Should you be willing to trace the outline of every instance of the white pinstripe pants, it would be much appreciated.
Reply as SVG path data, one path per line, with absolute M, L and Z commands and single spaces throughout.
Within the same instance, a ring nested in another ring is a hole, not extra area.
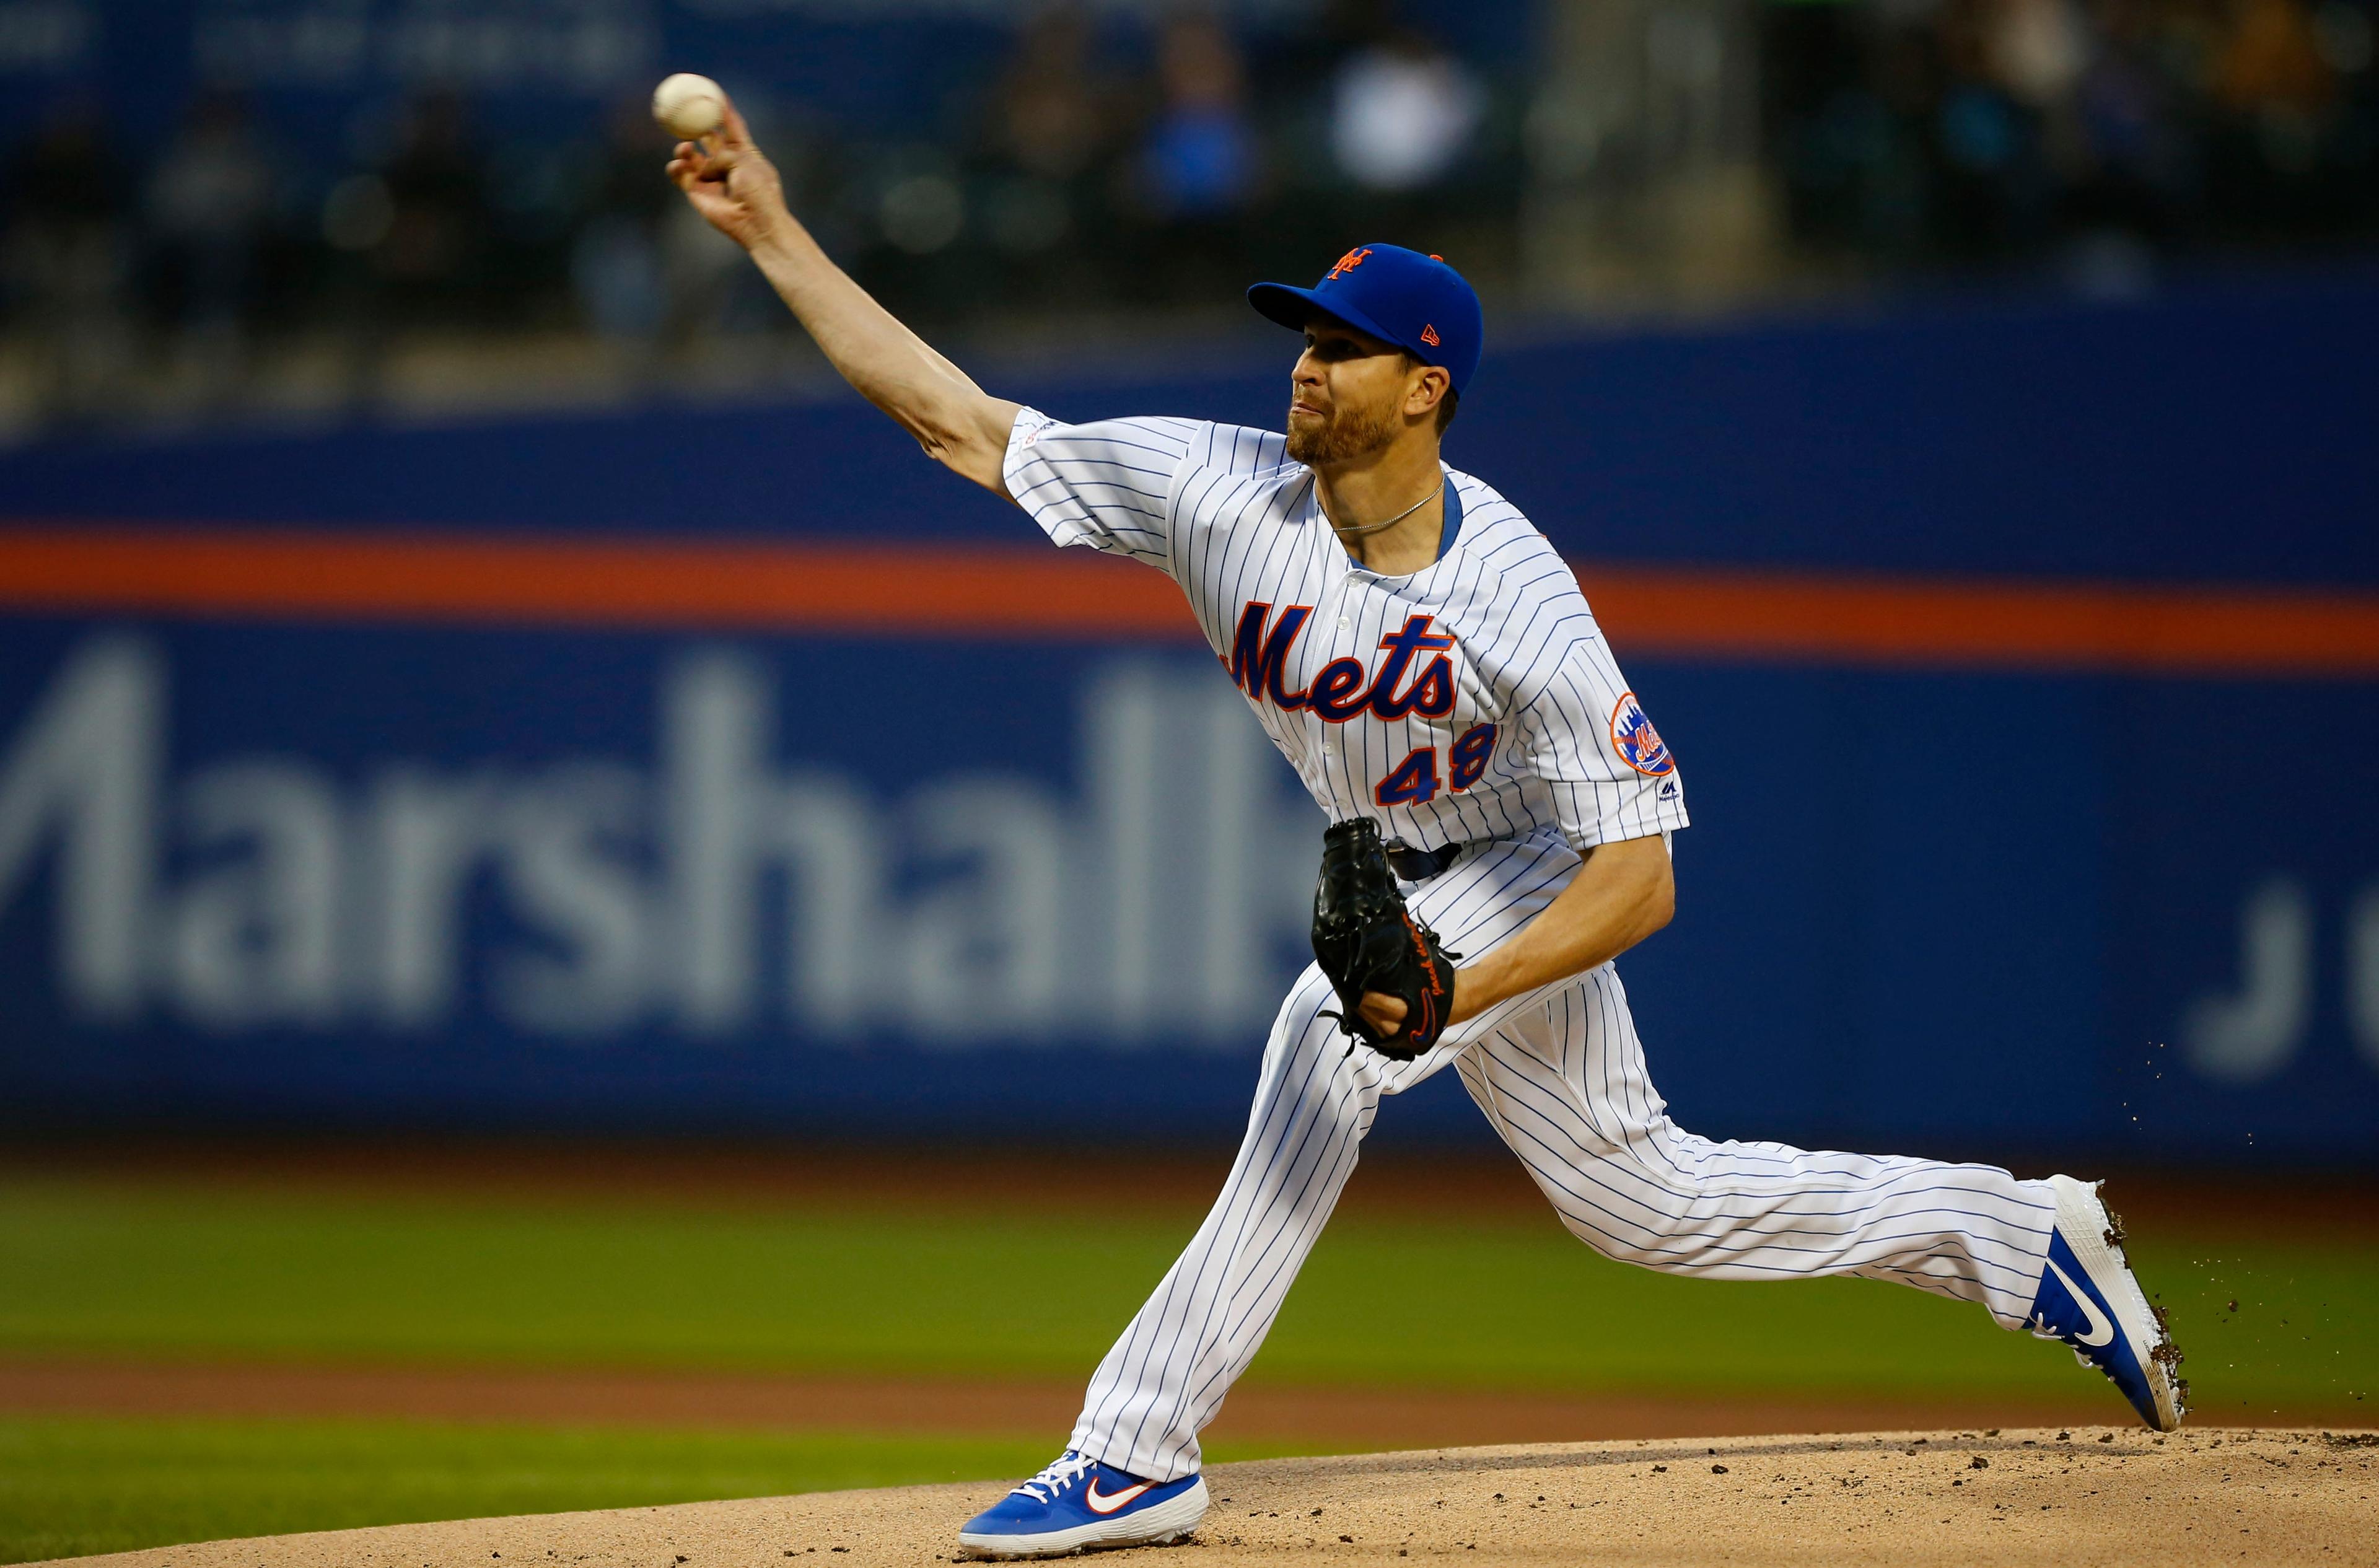
M 1678 1129 L 1652 1085 L 1615 969 L 1607 966 L 1491 1009 L 1409 1064 L 1345 1046 L 1328 983 L 1309 967 L 1283 1004 L 1270 1038 L 1246 1138 L 1224 1188 L 1192 1241 L 1098 1368 L 1069 1445 L 1141 1478 L 1169 1481 L 1200 1467 L 1199 1435 L 1255 1354 L 1351 1173 L 1381 1101 L 1454 1064 L 1469 1092 L 1577 1237 L 1607 1256 L 1666 1272 L 1742 1281 L 1836 1274 L 1894 1280 L 1986 1307 L 2004 1328 L 2022 1327 L 2043 1268 L 2056 1205 L 2045 1183 L 2019 1181 L 1997 1167 L 1792 1149 L 1777 1143 L 1716 1142 Z M 1564 887 L 1580 862 L 1556 835 L 1490 846 L 1411 893 L 1412 905 L 1456 950 L 1476 955 L 1512 935 Z

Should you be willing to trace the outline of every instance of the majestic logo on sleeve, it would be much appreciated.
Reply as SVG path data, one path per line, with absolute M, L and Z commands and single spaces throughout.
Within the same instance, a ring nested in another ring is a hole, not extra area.
M 1662 777 L 1674 772 L 1675 761 L 1632 692 L 1624 694 L 1615 705 L 1611 718 L 1611 742 L 1621 759 L 1636 771 L 1649 777 Z
M 1452 712 L 1457 692 L 1450 651 L 1457 641 L 1452 633 L 1435 631 L 1432 615 L 1408 615 L 1401 628 L 1383 636 L 1378 646 L 1385 655 L 1375 670 L 1363 659 L 1346 656 L 1329 661 L 1304 688 L 1288 690 L 1295 644 L 1311 617 L 1312 606 L 1285 606 L 1275 621 L 1269 604 L 1250 601 L 1244 608 L 1226 665 L 1232 680 L 1252 702 L 1267 702 L 1286 712 L 1309 710 L 1328 723 L 1346 723 L 1366 711 L 1389 721 L 1408 717 L 1441 718 Z

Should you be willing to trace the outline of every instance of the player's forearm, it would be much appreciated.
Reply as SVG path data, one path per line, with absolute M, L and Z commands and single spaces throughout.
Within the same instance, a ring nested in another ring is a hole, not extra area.
M 1518 935 L 1457 970 L 1451 1022 L 1460 1022 L 1502 1002 L 1599 966 L 1667 925 L 1673 912 L 1675 891 L 1665 841 L 1657 836 L 1596 846 L 1570 885 Z
M 1008 437 L 1020 405 L 989 396 L 960 369 L 910 331 L 829 259 L 798 222 L 786 215 L 750 248 L 761 271 L 832 365 L 862 394 L 910 431 L 928 454 L 984 487 L 1004 494 L 1001 470 Z

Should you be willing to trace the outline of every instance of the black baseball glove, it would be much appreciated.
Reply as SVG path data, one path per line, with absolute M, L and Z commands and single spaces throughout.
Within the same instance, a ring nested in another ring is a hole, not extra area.
M 1382 1054 L 1402 1061 L 1430 1050 L 1441 1034 L 1453 1004 L 1455 954 L 1447 952 L 1431 929 L 1410 914 L 1397 887 L 1376 823 L 1359 818 L 1332 825 L 1325 833 L 1311 928 L 1312 945 L 1318 965 L 1333 985 L 1345 1010 L 1333 1016 L 1350 1035 L 1358 1035 Z M 1402 999 L 1407 1010 L 1396 1031 L 1384 1034 L 1361 1017 L 1361 997 L 1372 992 Z

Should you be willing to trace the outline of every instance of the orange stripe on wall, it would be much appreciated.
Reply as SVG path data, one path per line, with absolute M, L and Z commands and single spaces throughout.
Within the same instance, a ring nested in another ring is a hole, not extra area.
M 216 618 L 401 621 L 416 623 L 1106 639 L 1198 636 L 1179 591 L 1162 575 L 1082 551 L 1024 545 L 956 549 L 727 541 L 658 542 L 380 534 L 114 529 L 0 530 L 0 605 L 18 609 L 142 612 Z
M 2379 595 L 2335 595 L 2258 589 L 2204 590 L 2063 584 L 1999 583 L 1588 567 L 1579 572 L 1599 616 L 1618 649 L 1691 657 L 1882 666 L 2361 678 L 2379 676 Z
M 27 612 L 146 614 L 199 618 L 1113 641 L 1194 641 L 1197 633 L 1178 591 L 1158 573 L 1086 552 L 1033 546 L 952 547 L 719 541 L 665 542 L 373 534 L 62 526 L 0 530 L 0 608 Z M 1588 564 L 1579 573 L 1600 620 L 1622 655 L 1864 666 L 2379 678 L 2379 596 L 1956 581 Z

